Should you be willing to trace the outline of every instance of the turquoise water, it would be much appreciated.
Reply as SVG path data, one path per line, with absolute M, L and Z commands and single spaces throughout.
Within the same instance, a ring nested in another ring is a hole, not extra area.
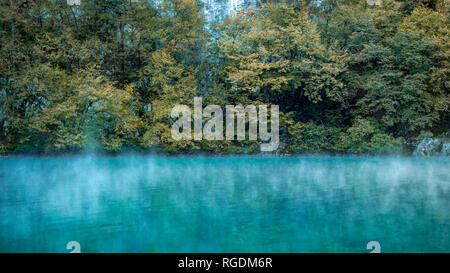
M 69 241 L 80 242 L 82 252 L 369 252 L 366 248 L 368 241 L 379 241 L 382 252 L 450 252 L 449 225 L 450 221 L 450 158 L 346 158 L 324 157 L 280 158 L 242 157 L 234 158 L 211 158 L 109 157 L 95 157 L 82 156 L 62 158 L 0 158 L 0 252 L 71 252 L 65 248 Z

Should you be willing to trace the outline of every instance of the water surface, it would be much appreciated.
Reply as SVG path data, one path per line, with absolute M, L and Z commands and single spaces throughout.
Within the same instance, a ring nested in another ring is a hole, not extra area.
M 365 245 L 370 241 L 379 241 L 382 252 L 450 252 L 449 228 L 450 218 L 450 158 L 383 158 L 317 157 L 283 158 L 242 157 L 232 158 L 188 158 L 138 157 L 93 157 L 81 156 L 64 158 L 0 158 L 0 252 L 70 252 L 65 248 L 68 241 L 79 241 L 82 252 L 368 252 Z

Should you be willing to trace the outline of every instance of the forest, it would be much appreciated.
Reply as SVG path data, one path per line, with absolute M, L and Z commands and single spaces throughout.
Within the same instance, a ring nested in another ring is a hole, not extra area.
M 218 141 L 174 140 L 171 136 L 171 109 L 177 104 L 192 105 L 194 97 L 203 97 L 203 105 L 280 105 L 279 128 L 280 145 L 275 153 L 280 155 L 321 153 L 328 154 L 411 154 L 417 144 L 427 136 L 445 141 L 449 139 L 449 73 L 450 39 L 449 18 L 450 0 L 382 0 L 380 5 L 369 5 L 367 0 L 300 0 L 258 1 L 255 6 L 245 7 L 217 22 L 208 21 L 203 11 L 204 3 L 198 0 L 139 1 L 135 0 L 81 0 L 81 5 L 68 5 L 67 0 L 0 0 L 0 154 L 61 154 L 93 151 L 106 153 L 153 152 L 168 154 L 260 154 L 260 140 Z

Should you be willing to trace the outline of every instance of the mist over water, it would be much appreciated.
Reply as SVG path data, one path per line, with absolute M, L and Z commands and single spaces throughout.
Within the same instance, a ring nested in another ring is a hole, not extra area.
M 449 252 L 450 188 L 450 158 L 375 158 L 319 157 L 277 158 L 247 157 L 226 158 L 192 157 L 179 158 L 127 156 L 117 157 L 95 157 L 82 156 L 62 158 L 0 158 L 0 252 L 69 252 L 65 245 L 70 241 L 79 241 L 82 252 L 368 252 L 365 245 L 370 241 L 380 241 L 382 252 Z

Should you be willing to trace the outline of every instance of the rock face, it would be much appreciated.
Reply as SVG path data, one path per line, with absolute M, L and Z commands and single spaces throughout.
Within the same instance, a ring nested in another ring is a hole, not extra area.
M 428 137 L 424 139 L 417 145 L 416 149 L 413 154 L 416 156 L 449 156 L 450 154 L 450 143 L 446 140 L 442 142 L 440 140 Z
M 450 143 L 448 141 L 444 141 L 442 145 L 441 155 L 444 156 L 450 156 Z

